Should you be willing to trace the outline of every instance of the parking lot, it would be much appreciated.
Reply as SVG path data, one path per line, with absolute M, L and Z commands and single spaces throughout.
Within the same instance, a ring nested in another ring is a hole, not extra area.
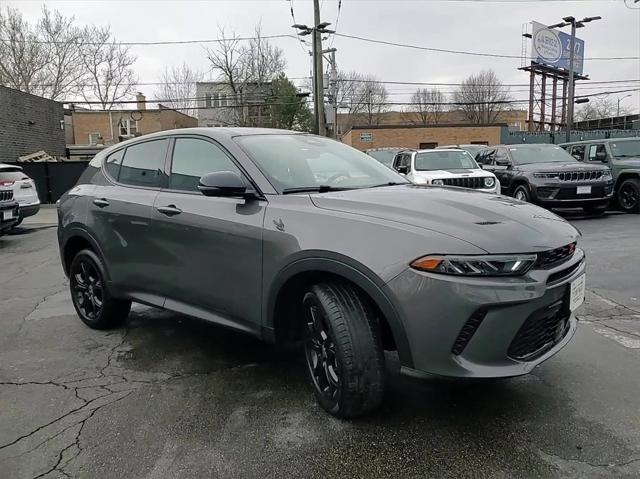
M 640 473 L 640 251 L 640 216 L 611 213 L 599 218 L 568 217 L 583 234 L 581 245 L 588 254 L 587 300 L 579 314 L 581 321 L 574 340 L 560 353 L 526 377 L 491 382 L 419 381 L 398 376 L 393 356 L 388 357 L 389 392 L 381 409 L 373 416 L 349 422 L 337 420 L 319 409 L 305 379 L 302 359 L 294 353 L 280 351 L 245 336 L 178 315 L 135 305 L 125 329 L 102 332 L 86 328 L 74 313 L 58 254 L 53 210 L 47 208 L 10 235 L 0 239 L 0 477 L 10 478 L 61 477 L 394 477 L 638 477 Z

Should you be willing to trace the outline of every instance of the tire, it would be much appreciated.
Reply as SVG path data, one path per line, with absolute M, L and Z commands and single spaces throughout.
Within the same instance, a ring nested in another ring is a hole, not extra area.
M 531 202 L 531 198 L 527 185 L 523 184 L 519 185 L 518 185 L 514 191 L 513 197 L 521 201 L 527 202 Z
M 627 213 L 640 213 L 640 180 L 633 178 L 623 181 L 618 189 L 617 196 L 617 202 L 621 210 Z
M 364 415 L 376 409 L 382 401 L 384 390 L 384 355 L 379 335 L 378 321 L 373 307 L 355 288 L 345 283 L 332 282 L 312 286 L 304 296 L 302 302 L 305 325 L 305 338 L 304 345 L 306 369 L 318 403 L 327 412 L 339 418 L 351 418 Z
M 123 323 L 126 319 L 130 311 L 131 301 L 118 299 L 112 297 L 106 287 L 104 268 L 101 260 L 93 251 L 86 249 L 76 254 L 71 263 L 69 270 L 69 282 L 73 305 L 80 319 L 91 328 L 100 330 L 113 328 Z
M 602 215 L 606 212 L 608 205 L 601 205 L 597 206 L 587 206 L 583 207 L 584 212 L 590 215 Z

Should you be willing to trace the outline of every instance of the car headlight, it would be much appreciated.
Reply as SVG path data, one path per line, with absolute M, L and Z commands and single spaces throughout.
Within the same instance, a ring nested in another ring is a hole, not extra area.
M 602 177 L 604 180 L 608 181 L 612 180 L 612 174 L 610 170 L 607 170 L 603 172 Z
M 410 264 L 412 268 L 422 271 L 452 275 L 469 276 L 516 276 L 525 274 L 535 263 L 537 259 L 537 255 L 533 254 L 528 255 L 524 254 L 517 255 L 492 255 L 470 256 L 430 255 L 417 259 Z
M 419 176 L 415 176 L 417 177 L 414 177 L 413 182 L 417 184 L 428 184 L 428 183 L 427 179 Z
M 444 184 L 443 180 L 439 179 L 435 179 L 433 180 L 432 180 L 431 184 L 434 185 L 440 186 L 444 185 Z
M 485 179 L 484 177 L 484 184 L 485 188 L 493 188 L 495 184 L 495 182 L 494 178 L 490 177 L 486 177 Z

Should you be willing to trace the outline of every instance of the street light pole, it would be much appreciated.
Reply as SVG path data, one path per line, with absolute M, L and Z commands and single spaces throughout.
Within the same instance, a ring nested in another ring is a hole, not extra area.
M 575 18 L 571 17 L 571 30 L 570 45 L 569 68 L 568 94 L 567 113 L 566 136 L 565 142 L 571 142 L 571 132 L 573 125 L 574 99 L 574 71 L 575 49 L 575 41 L 576 23 Z
M 634 95 L 629 94 L 617 99 L 617 115 L 615 116 L 619 117 L 620 115 L 620 104 L 621 100 L 625 99 L 625 98 L 633 96 Z

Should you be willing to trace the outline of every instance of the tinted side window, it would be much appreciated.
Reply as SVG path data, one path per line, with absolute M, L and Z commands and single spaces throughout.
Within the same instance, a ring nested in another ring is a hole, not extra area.
M 572 156 L 580 161 L 584 160 L 585 147 L 586 149 L 585 145 L 575 145 L 571 148 L 570 152 Z
M 239 169 L 221 148 L 210 142 L 205 140 L 190 138 L 179 138 L 175 141 L 169 186 L 169 188 L 181 190 L 196 191 L 200 178 L 208 173 L 223 171 L 231 171 L 242 175 Z
M 506 151 L 502 148 L 499 148 L 495 150 L 494 160 L 496 164 L 500 161 L 507 161 L 510 159 L 509 158 Z
M 118 177 L 121 165 L 122 158 L 124 153 L 124 148 L 113 153 L 106 158 L 105 163 L 105 168 L 109 175 L 117 181 Z
M 589 150 L 589 161 L 601 161 L 596 159 L 596 155 L 599 153 L 602 154 L 606 154 L 605 144 L 598 144 L 596 145 L 590 145 Z
M 495 154 L 495 150 L 488 150 L 483 153 L 482 163 L 486 165 L 490 165 L 494 164 Z
M 121 183 L 138 186 L 153 187 L 157 187 L 162 186 L 163 172 L 168 141 L 168 139 L 156 140 L 130 146 L 126 150 L 118 179 Z

